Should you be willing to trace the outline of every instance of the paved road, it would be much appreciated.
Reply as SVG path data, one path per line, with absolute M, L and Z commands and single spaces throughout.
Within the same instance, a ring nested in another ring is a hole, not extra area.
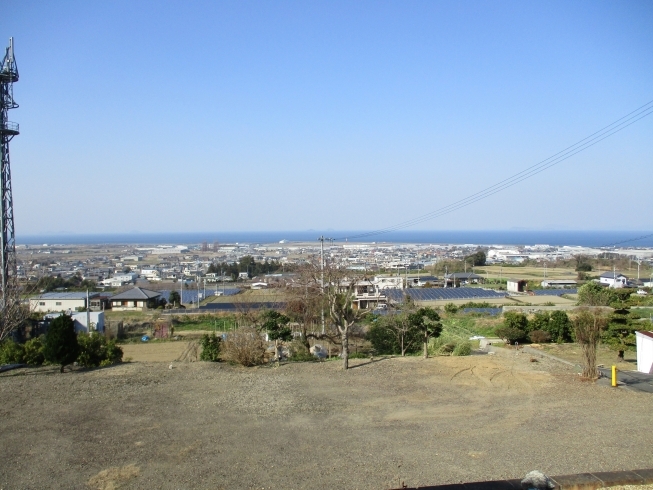
M 630 389 L 651 393 L 653 393 L 653 375 L 641 373 L 636 371 L 618 371 L 617 375 L 618 383 L 621 384 Z M 599 368 L 600 372 L 609 380 L 611 380 L 611 368 Z

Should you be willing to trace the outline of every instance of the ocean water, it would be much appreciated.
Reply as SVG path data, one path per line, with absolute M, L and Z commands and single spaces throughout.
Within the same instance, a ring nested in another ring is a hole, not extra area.
M 215 241 L 224 244 L 244 243 L 257 244 L 279 243 L 282 239 L 288 242 L 317 242 L 318 237 L 322 236 L 336 239 L 336 243 L 350 242 L 359 243 L 420 243 L 424 244 L 533 245 L 537 244 L 583 246 L 595 247 L 604 246 L 637 247 L 653 247 L 653 231 L 648 230 L 636 231 L 601 230 L 587 231 L 479 230 L 406 230 L 370 236 L 366 231 L 310 231 L 219 232 L 163 233 L 99 234 L 25 235 L 19 235 L 16 239 L 17 244 L 35 245 L 50 244 L 86 244 L 90 245 L 107 244 L 149 245 L 156 244 L 198 244 L 206 240 L 210 245 Z

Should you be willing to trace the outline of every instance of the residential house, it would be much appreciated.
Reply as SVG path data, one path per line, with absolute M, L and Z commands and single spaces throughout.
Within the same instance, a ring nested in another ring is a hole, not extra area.
M 458 272 L 445 275 L 445 281 L 447 286 L 451 285 L 454 287 L 462 285 L 471 284 L 477 284 L 483 282 L 483 278 L 475 273 L 461 272 Z
M 156 302 L 161 298 L 161 294 L 158 292 L 149 290 L 139 287 L 135 287 L 133 288 L 118 294 L 111 297 L 111 303 L 112 309 L 120 311 L 141 310 L 146 310 L 152 303 Z
M 628 278 L 624 275 L 619 272 L 613 271 L 609 271 L 602 274 L 599 279 L 600 284 L 613 288 L 620 288 L 627 287 L 628 283 Z

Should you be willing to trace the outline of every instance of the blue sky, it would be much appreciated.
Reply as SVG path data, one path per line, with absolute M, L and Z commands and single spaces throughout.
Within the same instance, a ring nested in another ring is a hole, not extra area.
M 0 19 L 0 42 L 14 35 L 20 78 L 13 91 L 20 106 L 9 118 L 21 124 L 21 134 L 10 144 L 17 234 L 330 229 L 378 229 L 431 211 L 494 183 L 561 150 L 653 99 L 653 3 L 649 1 L 381 2 L 23 1 L 7 3 Z M 527 182 L 472 206 L 416 227 L 420 229 L 651 229 L 653 188 L 653 115 Z

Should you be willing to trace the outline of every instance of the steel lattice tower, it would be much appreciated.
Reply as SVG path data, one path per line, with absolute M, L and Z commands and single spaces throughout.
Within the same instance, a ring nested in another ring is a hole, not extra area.
M 15 237 L 14 228 L 13 205 L 9 151 L 9 143 L 19 132 L 19 125 L 8 120 L 8 110 L 17 108 L 18 104 L 13 100 L 13 83 L 18 81 L 19 77 L 18 71 L 14 56 L 13 45 L 13 39 L 11 37 L 0 70 L 0 128 L 1 158 L 0 181 L 0 200 L 2 206 L 0 220 L 0 258 L 2 297 L 2 309 L 9 307 L 7 303 L 12 295 L 10 291 L 10 280 L 16 276 Z

